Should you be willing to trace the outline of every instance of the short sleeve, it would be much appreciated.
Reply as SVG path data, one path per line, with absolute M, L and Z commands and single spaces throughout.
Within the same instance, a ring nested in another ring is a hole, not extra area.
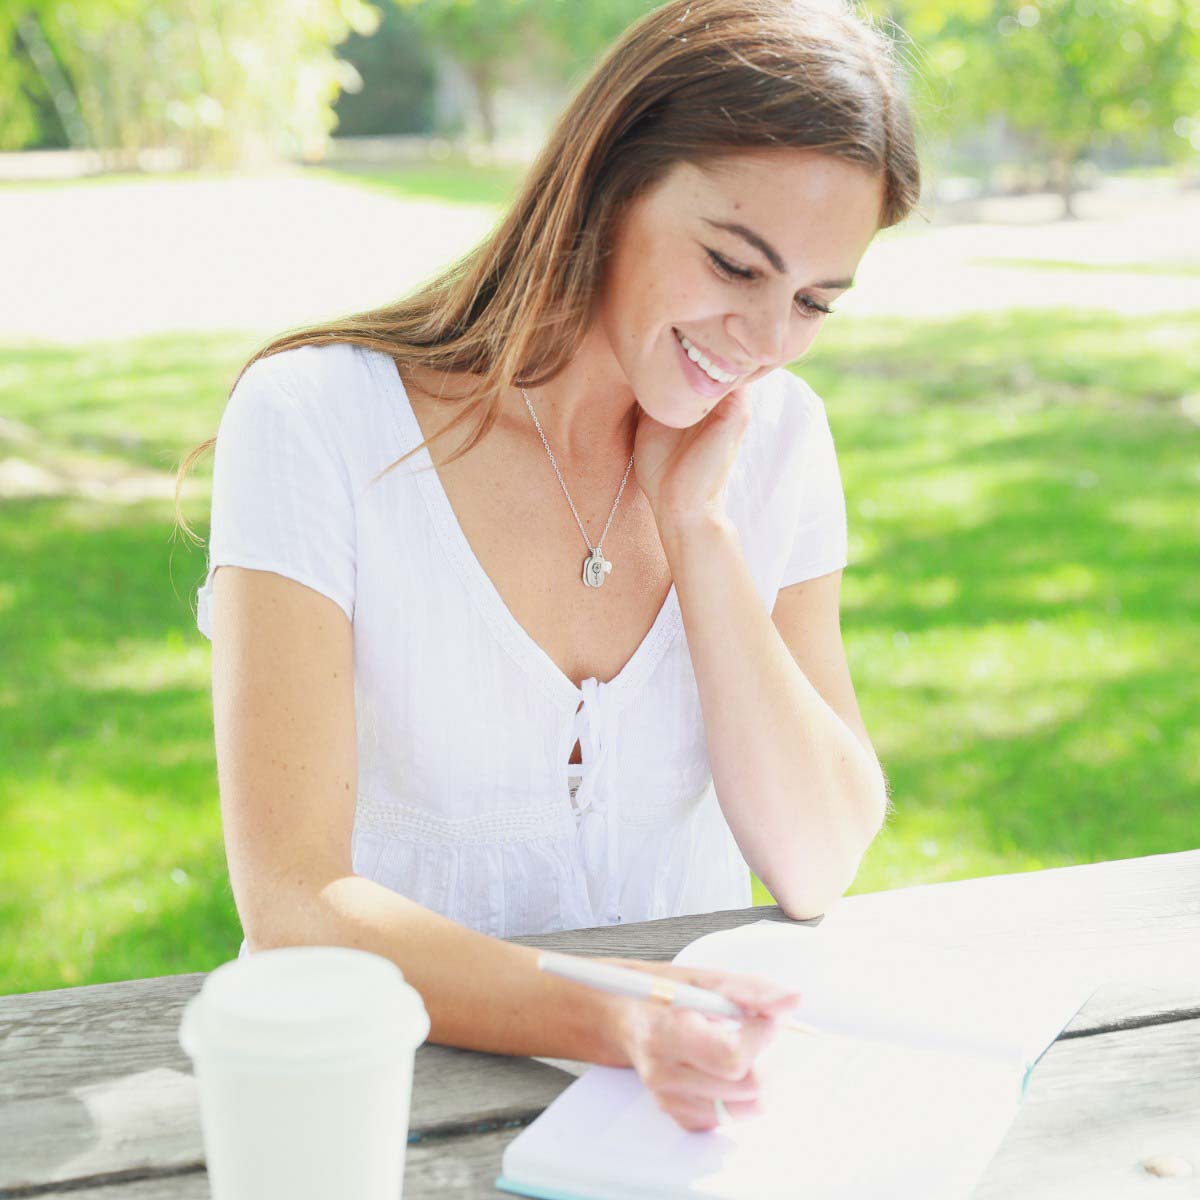
M 211 608 L 213 576 L 218 566 L 229 565 L 265 570 L 286 576 L 333 599 L 353 621 L 356 585 L 356 546 L 354 497 L 345 463 L 332 440 L 287 386 L 285 352 L 255 361 L 238 379 L 219 424 L 214 454 L 211 515 L 206 578 L 198 593 L 196 620 L 201 633 L 212 639 Z
M 807 405 L 808 415 L 800 458 L 798 489 L 799 500 L 790 546 L 779 588 L 845 568 L 848 562 L 848 536 L 846 506 L 834 441 L 822 400 L 807 383 L 794 376 L 802 393 L 799 399 Z

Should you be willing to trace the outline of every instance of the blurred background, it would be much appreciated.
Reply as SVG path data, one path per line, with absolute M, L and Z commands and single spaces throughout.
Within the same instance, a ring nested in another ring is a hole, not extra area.
M 614 0 L 6 0 L 0 29 L 0 993 L 209 969 L 234 955 L 241 937 L 222 844 L 212 729 L 209 646 L 192 617 L 205 553 L 173 530 L 174 472 L 189 447 L 214 433 L 236 371 L 264 339 L 293 326 L 395 299 L 477 242 L 497 220 L 554 115 L 606 46 L 652 3 Z M 864 717 L 894 789 L 895 816 L 867 855 L 852 892 L 1188 849 L 1200 838 L 1200 0 L 898 0 L 861 7 L 896 24 L 926 170 L 921 210 L 872 243 L 852 291 L 797 369 L 823 395 L 838 446 L 849 510 L 852 561 L 844 582 L 844 634 Z M 211 455 L 187 481 L 183 511 L 202 535 L 208 525 Z

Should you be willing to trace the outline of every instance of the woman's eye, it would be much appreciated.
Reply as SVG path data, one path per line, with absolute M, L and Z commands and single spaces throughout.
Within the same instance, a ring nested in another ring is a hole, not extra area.
M 710 259 L 719 272 L 730 278 L 745 279 L 752 279 L 755 274 L 752 270 L 739 268 L 728 262 L 722 256 L 711 250 L 707 250 Z
M 716 252 L 706 247 L 706 251 L 715 269 L 724 277 L 740 283 L 752 280 L 757 277 L 757 272 L 751 269 L 740 268 L 730 263 Z M 831 315 L 835 310 L 820 304 L 807 297 L 798 297 L 799 305 L 804 314 L 810 316 L 818 314 Z
M 813 312 L 826 315 L 830 315 L 837 310 L 818 304 L 807 297 L 801 297 L 804 306 Z

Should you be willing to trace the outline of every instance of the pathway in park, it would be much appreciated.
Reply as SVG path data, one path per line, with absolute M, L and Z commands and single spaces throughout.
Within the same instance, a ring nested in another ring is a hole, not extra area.
M 82 342 L 185 330 L 272 332 L 327 316 L 348 313 L 396 298 L 477 243 L 497 218 L 499 209 L 405 199 L 296 171 L 231 179 L 110 182 L 68 187 L 0 188 L 5 285 L 0 287 L 0 339 Z M 1017 307 L 1072 307 L 1136 314 L 1196 307 L 1200 268 L 1200 189 L 1182 190 L 1173 185 L 1114 181 L 1100 191 L 1081 194 L 1079 221 L 1054 221 L 1058 201 L 1048 196 L 989 201 L 979 206 L 980 221 L 956 224 L 927 223 L 919 216 L 878 236 L 860 265 L 858 286 L 839 302 L 845 319 L 890 314 L 927 317 Z M 1032 259 L 1086 264 L 1094 269 L 1079 271 L 1029 265 Z

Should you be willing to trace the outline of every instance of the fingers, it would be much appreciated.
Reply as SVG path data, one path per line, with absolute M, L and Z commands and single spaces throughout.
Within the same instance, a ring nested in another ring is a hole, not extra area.
M 737 974 L 690 968 L 686 970 L 687 982 L 718 992 L 736 1003 L 746 1012 L 763 1016 L 789 1013 L 800 1004 L 801 995 L 797 990 L 784 987 L 765 977 L 751 974 Z
M 689 1009 L 646 1006 L 635 1000 L 637 1019 L 631 1023 L 630 1059 L 659 1107 L 682 1127 L 693 1131 L 715 1129 L 719 1123 L 714 1101 L 721 1101 L 732 1120 L 754 1115 L 760 1111 L 759 1084 L 753 1063 L 783 1027 L 783 1019 L 798 1007 L 801 995 L 764 977 L 654 964 L 655 972 L 717 992 L 732 1000 L 746 1014 L 742 1021 L 712 1017 Z
M 681 1061 L 719 1079 L 733 1081 L 741 1079 L 758 1056 L 778 1033 L 780 1023 L 774 1018 L 752 1017 L 740 1022 L 709 1018 L 699 1013 L 685 1011 L 679 1013 L 676 1023 L 675 1051 Z
M 721 1100 L 732 1119 L 759 1113 L 759 1082 L 753 1062 L 779 1026 L 773 1018 L 751 1018 L 743 1022 L 710 1018 L 695 1012 L 683 1010 L 663 1010 L 646 1058 L 639 1066 L 640 1075 L 658 1106 L 684 1128 L 692 1131 L 715 1128 L 718 1123 L 714 1101 Z
M 681 1127 L 690 1132 L 703 1132 L 717 1128 L 722 1121 L 713 1101 L 686 1097 L 667 1096 L 660 1100 L 659 1107 L 676 1121 Z M 757 1115 L 761 1110 L 760 1101 L 725 1101 L 724 1105 L 730 1120 L 738 1120 Z
M 659 1107 L 671 1117 L 683 1128 L 690 1132 L 699 1132 L 715 1129 L 720 1123 L 713 1101 L 693 1100 L 676 1097 L 665 1097 L 660 1099 L 656 1097 L 659 1101 Z
M 752 1068 L 735 1080 L 719 1078 L 684 1063 L 662 1064 L 643 1075 L 643 1082 L 652 1090 L 661 1095 L 706 1102 L 711 1105 L 712 1100 L 719 1098 L 727 1103 L 757 1100 L 759 1091 L 759 1081 Z

